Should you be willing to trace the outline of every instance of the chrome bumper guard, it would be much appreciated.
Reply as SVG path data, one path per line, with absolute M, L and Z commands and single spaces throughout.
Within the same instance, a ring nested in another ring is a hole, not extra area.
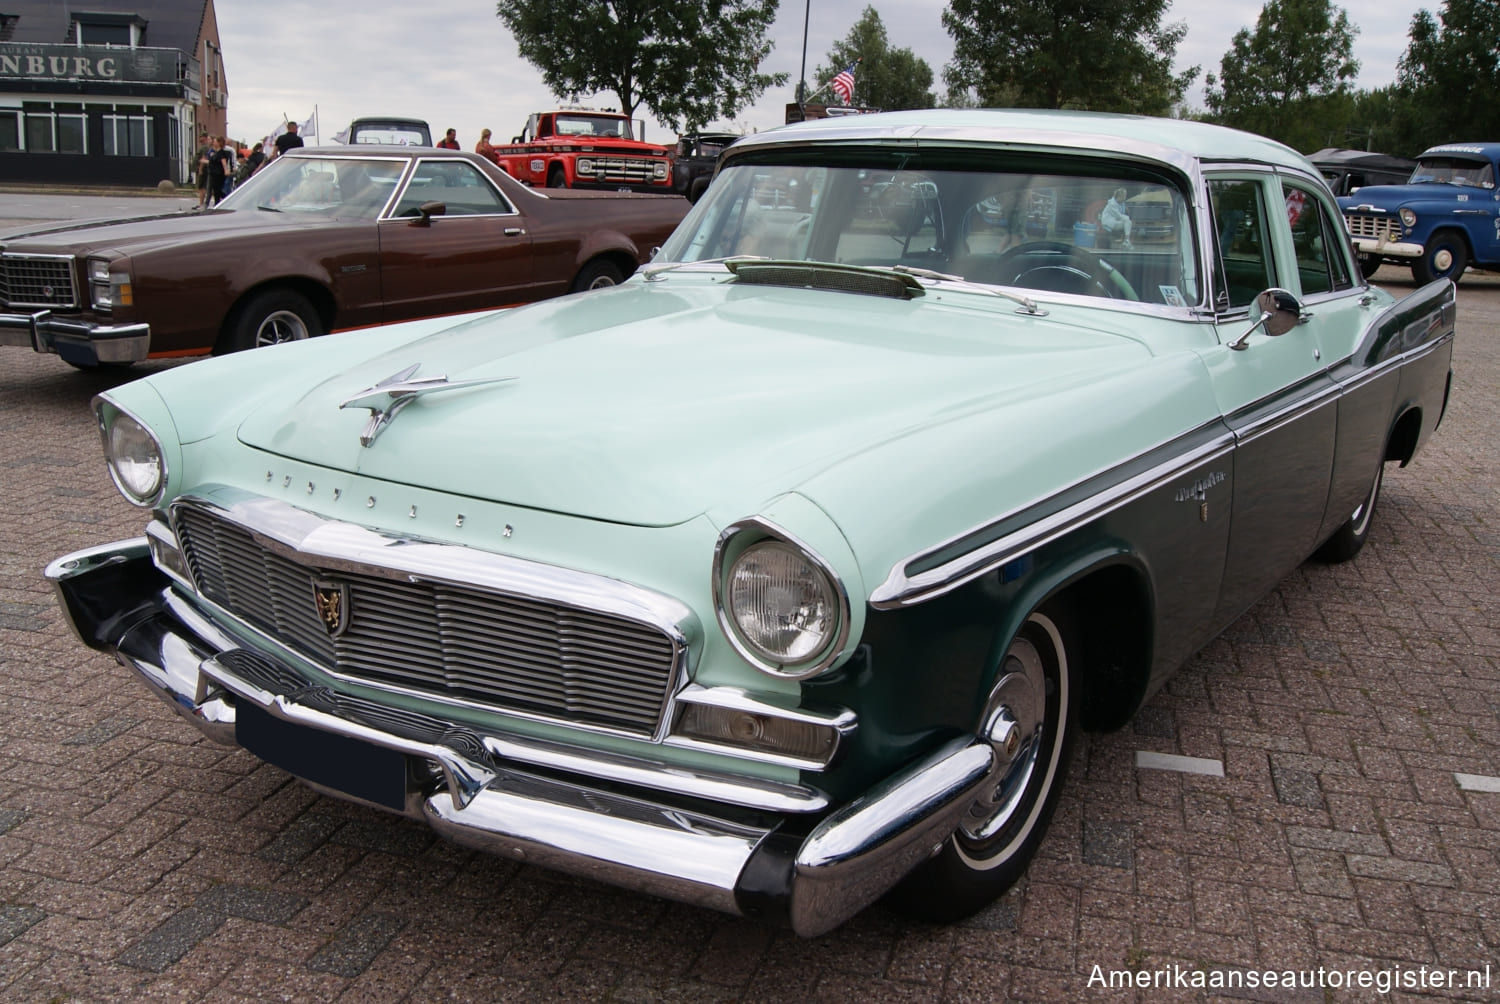
M 1418 243 L 1398 242 L 1390 242 L 1374 238 L 1354 237 L 1353 242 L 1358 252 L 1368 254 L 1375 254 L 1392 257 L 1413 258 L 1420 257 L 1424 252 L 1424 245 Z
M 84 365 L 137 362 L 146 359 L 149 353 L 150 333 L 149 324 L 102 325 L 56 317 L 49 311 L 44 310 L 29 314 L 0 313 L 0 345 L 32 348 L 36 352 L 57 354 L 67 361 Z
M 693 774 L 678 767 L 516 737 L 482 735 L 465 726 L 331 692 L 286 664 L 245 648 L 173 592 L 151 561 L 145 537 L 64 555 L 44 571 L 73 630 L 87 646 L 111 653 L 207 737 L 236 746 L 236 706 L 252 706 L 283 723 L 403 755 L 409 767 L 405 805 L 380 804 L 310 781 L 321 792 L 424 820 L 455 843 L 608 883 L 738 915 L 785 920 L 799 935 L 826 933 L 878 898 L 943 844 L 995 768 L 993 749 L 972 737 L 957 739 L 808 827 L 796 823 L 826 810 L 828 800 L 814 789 L 730 775 Z

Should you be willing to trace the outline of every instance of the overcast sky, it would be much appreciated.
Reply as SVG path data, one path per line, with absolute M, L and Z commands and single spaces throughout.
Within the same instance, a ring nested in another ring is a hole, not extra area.
M 517 55 L 515 43 L 496 15 L 493 0 L 363 0 L 357 5 L 311 0 L 215 0 L 230 90 L 229 127 L 231 137 L 249 141 L 273 131 L 286 115 L 301 122 L 318 111 L 317 141 L 326 143 L 354 117 L 385 114 L 424 118 L 437 134 L 452 126 L 464 149 L 472 149 L 482 127 L 491 127 L 498 142 L 519 132 L 528 114 L 558 104 L 534 69 Z M 804 20 L 810 8 L 805 63 L 810 89 L 833 44 L 846 36 L 865 8 L 867 0 L 782 0 L 766 70 L 788 72 L 791 83 L 762 98 L 733 122 L 713 124 L 746 132 L 780 125 L 803 64 Z M 1202 69 L 1189 101 L 1202 106 L 1202 73 L 1217 71 L 1236 31 L 1254 25 L 1262 0 L 1173 0 L 1166 22 L 1186 21 L 1189 31 L 1178 52 L 1178 70 L 1198 64 Z M 1438 1 L 1388 0 L 1380 4 L 1343 5 L 1360 29 L 1353 52 L 1361 63 L 1360 88 L 1391 84 L 1413 15 L 1419 9 L 1438 10 Z M 886 26 L 893 47 L 908 47 L 934 69 L 934 89 L 942 95 L 941 73 L 952 54 L 952 42 L 942 25 L 940 0 L 872 0 Z M 670 143 L 676 136 L 648 118 L 647 139 Z M 580 96 L 580 105 L 614 108 L 613 95 Z

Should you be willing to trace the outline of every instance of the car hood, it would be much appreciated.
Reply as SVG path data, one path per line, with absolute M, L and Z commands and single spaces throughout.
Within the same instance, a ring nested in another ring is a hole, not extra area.
M 1373 207 L 1391 209 L 1413 201 L 1429 201 L 1450 202 L 1457 201 L 1460 195 L 1478 190 L 1466 187 L 1437 183 L 1423 183 L 1414 185 L 1373 185 L 1361 187 L 1351 195 L 1341 197 L 1337 200 L 1342 208 L 1346 210 L 1369 204 Z
M 110 220 L 77 221 L 46 226 L 10 233 L 1 242 L 7 251 L 82 254 L 105 250 L 128 253 L 137 253 L 159 246 L 180 246 L 197 242 L 217 241 L 230 234 L 237 235 L 252 231 L 278 231 L 324 225 L 324 221 L 303 214 L 248 210 L 211 210 L 203 212 L 178 212 Z
M 912 431 L 1064 388 L 1150 358 L 1143 344 L 1111 331 L 1014 314 L 1014 303 L 968 295 L 980 308 L 924 300 L 896 301 L 844 293 L 700 283 L 671 288 L 635 281 L 627 285 L 492 315 L 408 342 L 311 385 L 304 381 L 256 397 L 255 412 L 238 426 L 242 443 L 293 459 L 384 480 L 527 507 L 637 525 L 675 525 L 732 499 L 758 504 L 851 455 Z M 339 406 L 414 366 L 413 379 L 445 377 L 450 381 L 496 381 L 422 395 L 403 407 L 367 448 L 359 440 L 372 411 L 365 405 Z

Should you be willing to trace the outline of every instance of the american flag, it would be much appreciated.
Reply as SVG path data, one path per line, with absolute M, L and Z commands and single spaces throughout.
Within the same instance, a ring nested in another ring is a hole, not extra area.
M 853 71 L 856 64 L 851 65 L 834 77 L 831 83 L 831 87 L 845 105 L 851 103 L 853 90 L 855 81 Z

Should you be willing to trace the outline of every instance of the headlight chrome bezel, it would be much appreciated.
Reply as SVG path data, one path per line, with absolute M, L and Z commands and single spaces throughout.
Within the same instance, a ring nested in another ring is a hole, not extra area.
M 843 653 L 852 625 L 850 599 L 843 581 L 828 562 L 810 546 L 782 528 L 757 516 L 737 522 L 724 530 L 716 545 L 712 571 L 715 615 L 725 636 L 738 654 L 758 670 L 781 679 L 802 680 L 817 676 L 831 667 Z M 819 642 L 807 652 L 794 658 L 763 646 L 742 629 L 732 605 L 732 579 L 744 559 L 763 547 L 781 548 L 805 562 L 813 572 L 813 579 L 825 593 L 825 601 L 830 609 L 830 626 Z
M 95 411 L 103 450 L 111 478 L 117 489 L 128 502 L 142 508 L 153 508 L 163 499 L 168 479 L 168 468 L 166 456 L 160 440 L 147 424 L 113 402 L 101 398 L 96 401 Z M 155 474 L 149 481 L 142 481 L 122 470 L 122 461 L 133 447 L 143 447 L 135 461 L 148 470 L 154 463 Z
M 1399 216 L 1402 224 L 1408 228 L 1414 228 L 1417 222 L 1417 215 L 1414 210 L 1408 207 L 1404 207 L 1399 210 Z

